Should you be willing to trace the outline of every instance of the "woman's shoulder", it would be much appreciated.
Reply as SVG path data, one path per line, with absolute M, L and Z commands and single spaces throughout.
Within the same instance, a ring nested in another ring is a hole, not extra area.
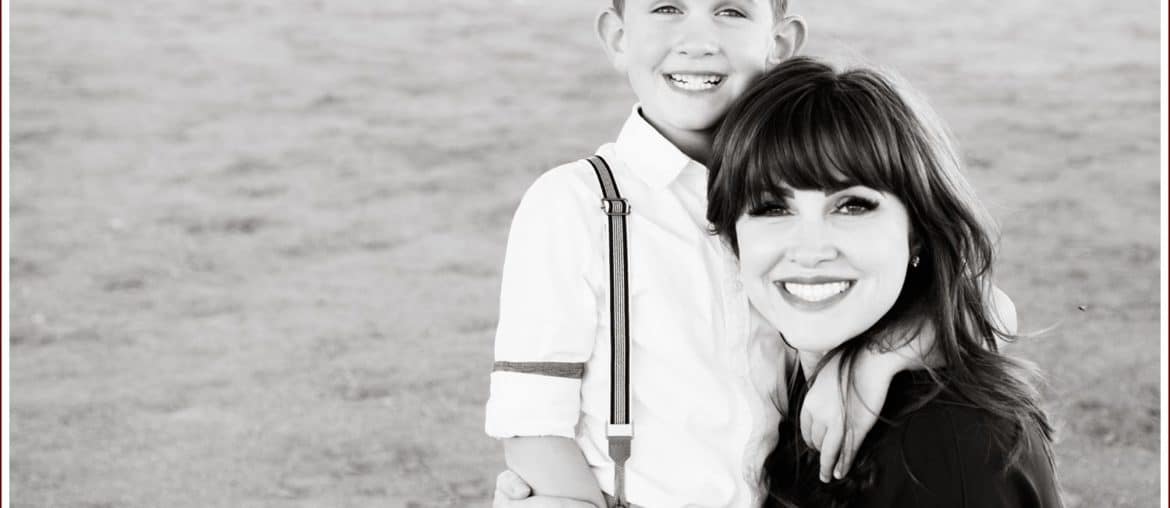
M 891 401 L 883 415 L 887 420 L 872 449 L 874 461 L 879 465 L 875 485 L 875 501 L 884 500 L 867 506 L 1060 506 L 1046 437 L 1038 431 L 975 406 L 949 390 L 943 389 L 922 399 L 909 396 Z M 906 386 L 900 393 L 923 395 L 927 382 L 918 374 L 895 381 Z

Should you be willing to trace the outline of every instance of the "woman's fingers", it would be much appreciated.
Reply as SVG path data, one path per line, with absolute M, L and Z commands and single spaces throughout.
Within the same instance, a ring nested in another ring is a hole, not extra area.
M 598 508 L 592 503 L 587 502 L 575 499 L 540 496 L 534 496 L 523 500 L 515 501 L 511 501 L 507 508 Z
M 510 499 L 498 500 L 493 503 L 493 508 L 598 508 L 592 503 L 575 499 L 541 496 L 533 496 L 523 499 Z
M 510 501 L 527 499 L 531 494 L 531 488 L 519 475 L 510 470 L 506 470 L 497 475 L 496 486 L 493 502 L 493 508 L 502 508 L 515 505 L 509 503 Z
M 492 508 L 598 508 L 592 503 L 576 499 L 545 496 L 533 496 L 531 488 L 522 477 L 510 470 L 505 470 L 497 476 L 495 493 L 493 499 Z

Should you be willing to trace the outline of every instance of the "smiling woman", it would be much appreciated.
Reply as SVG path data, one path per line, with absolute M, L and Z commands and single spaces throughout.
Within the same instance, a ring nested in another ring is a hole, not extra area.
M 946 131 L 927 110 L 877 72 L 863 69 L 839 72 L 810 58 L 793 58 L 770 71 L 733 105 L 715 141 L 710 176 L 708 219 L 739 256 L 742 279 L 751 302 L 797 352 L 800 365 L 790 386 L 789 408 L 780 428 L 780 440 L 767 462 L 772 506 L 990 506 L 1049 507 L 1062 505 L 1055 484 L 1048 420 L 1038 408 L 1031 367 L 997 352 L 997 338 L 1007 338 L 987 305 L 993 251 L 991 223 L 962 175 Z M 846 367 L 865 348 L 894 348 L 904 339 L 889 330 L 926 326 L 935 330 L 935 350 L 944 365 L 934 370 L 898 374 L 878 423 L 860 446 L 855 466 L 845 478 L 825 484 L 817 480 L 817 456 L 794 423 L 809 383 L 827 361 L 839 356 Z
M 891 308 L 902 289 L 910 257 L 908 213 L 902 202 L 894 196 L 865 186 L 853 186 L 840 191 L 783 189 L 783 196 L 752 206 L 736 225 L 740 246 L 741 268 L 745 289 L 762 314 L 773 323 L 785 323 L 784 337 L 791 346 L 804 352 L 826 353 L 840 345 L 842 340 L 860 335 Z

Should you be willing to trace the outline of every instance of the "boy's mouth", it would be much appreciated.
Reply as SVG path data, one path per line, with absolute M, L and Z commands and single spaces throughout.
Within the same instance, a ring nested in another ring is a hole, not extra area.
M 695 92 L 696 91 L 704 91 L 717 88 L 727 76 L 720 74 L 673 73 L 668 73 L 664 77 L 670 85 L 685 91 Z

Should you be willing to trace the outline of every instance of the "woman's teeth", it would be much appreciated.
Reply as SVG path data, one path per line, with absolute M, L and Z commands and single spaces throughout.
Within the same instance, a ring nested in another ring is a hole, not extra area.
M 814 302 L 822 301 L 832 297 L 843 292 L 849 288 L 851 284 L 849 281 L 842 281 L 828 283 L 808 284 L 789 282 L 784 282 L 783 287 L 786 291 L 803 300 Z
M 692 91 L 698 91 L 710 89 L 719 85 L 723 79 L 723 76 L 715 74 L 668 74 L 667 76 L 671 83 L 682 89 Z

